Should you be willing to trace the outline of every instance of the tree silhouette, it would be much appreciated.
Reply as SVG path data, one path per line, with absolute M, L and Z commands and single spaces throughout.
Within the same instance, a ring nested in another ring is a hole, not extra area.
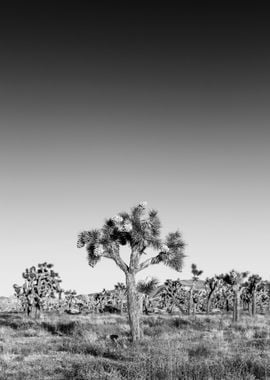
M 102 228 L 89 231 L 85 231 L 79 234 L 77 244 L 77 248 L 86 247 L 89 265 L 93 267 L 104 257 L 113 260 L 120 269 L 124 272 L 126 279 L 129 322 L 133 342 L 141 338 L 139 305 L 135 279 L 136 274 L 154 264 L 162 263 L 178 271 L 181 271 L 183 263 L 185 245 L 179 231 L 169 233 L 163 242 L 161 238 L 161 224 L 157 210 L 146 210 L 146 202 L 142 202 L 131 209 L 130 213 L 124 212 L 120 213 L 114 217 L 106 220 Z M 128 246 L 130 250 L 130 258 L 128 263 L 120 257 L 120 246 Z M 143 260 L 148 249 L 156 251 L 156 255 Z
M 37 265 L 38 267 L 33 266 L 29 269 L 25 270 L 22 275 L 25 281 L 23 285 L 19 286 L 16 284 L 13 285 L 17 298 L 21 300 L 24 310 L 28 316 L 35 310 L 35 317 L 38 318 L 40 314 L 43 309 L 45 302 L 49 297 L 54 297 L 58 293 L 61 297 L 62 290 L 60 287 L 61 280 L 58 273 L 54 272 L 53 268 L 53 264 L 49 264 L 45 262 Z
M 244 288 L 244 283 L 243 285 L 244 279 L 248 276 L 248 272 L 241 272 L 241 273 L 234 270 L 233 270 L 228 273 L 224 275 L 222 274 L 218 277 L 221 279 L 232 289 L 233 293 L 233 322 L 237 322 L 239 320 L 240 308 L 240 300 L 241 292 L 242 292 Z
M 207 301 L 206 310 L 207 316 L 210 312 L 211 306 L 211 301 L 213 297 L 216 290 L 220 284 L 221 280 L 216 276 L 210 278 L 206 278 L 205 283 L 205 284 L 207 291 Z

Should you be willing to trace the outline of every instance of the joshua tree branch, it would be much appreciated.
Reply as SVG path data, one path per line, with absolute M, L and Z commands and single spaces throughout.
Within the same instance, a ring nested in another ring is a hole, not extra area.
M 145 262 L 140 263 L 136 271 L 136 273 L 141 271 L 142 270 L 147 268 L 148 267 L 153 264 L 157 264 L 161 262 L 162 260 L 160 253 L 159 254 L 144 261 Z
M 120 256 L 119 252 L 115 249 L 111 249 L 110 251 L 105 251 L 100 255 L 103 257 L 109 258 L 113 260 L 120 268 L 125 274 L 128 273 L 129 268 L 127 264 L 124 262 Z
M 115 255 L 114 255 L 113 259 L 115 262 L 124 272 L 126 274 L 128 273 L 129 269 L 128 265 L 123 261 L 119 254 Z

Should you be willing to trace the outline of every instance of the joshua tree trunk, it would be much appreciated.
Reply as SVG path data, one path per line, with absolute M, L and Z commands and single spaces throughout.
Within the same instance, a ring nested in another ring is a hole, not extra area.
M 252 295 L 252 307 L 251 312 L 252 310 L 252 316 L 254 317 L 256 314 L 256 290 L 253 290 Z
M 39 303 L 38 302 L 35 306 L 35 313 L 34 318 L 36 319 L 40 319 L 41 313 L 41 308 Z
M 196 301 L 195 303 L 193 299 L 193 311 L 192 309 L 193 316 L 195 316 L 197 311 L 197 304 Z
M 148 297 L 149 296 L 145 295 L 144 300 L 144 311 L 147 316 L 149 313 L 148 307 L 149 303 Z
M 144 294 L 146 295 L 143 295 L 142 302 L 142 313 L 145 313 L 147 316 L 149 313 L 149 299 L 148 295 Z
M 206 313 L 208 315 L 210 314 L 211 308 L 211 301 L 213 296 L 213 292 L 209 293 L 207 300 Z
M 191 314 L 193 307 L 193 285 L 190 289 L 189 296 L 189 300 L 188 311 L 188 315 L 192 315 Z
M 135 276 L 133 273 L 127 273 L 126 276 L 127 295 L 128 309 L 129 322 L 131 331 L 132 339 L 133 342 L 139 340 L 141 336 L 140 323 L 140 306 L 138 301 L 138 297 L 136 289 Z
M 24 310 L 27 317 L 30 317 L 32 308 L 30 304 L 28 304 L 26 305 Z
M 240 304 L 240 309 L 244 310 L 244 304 L 242 299 L 240 297 L 240 302 L 239 300 Z
M 229 300 L 227 297 L 225 301 L 226 309 L 227 314 L 230 310 Z
M 248 311 L 249 313 L 249 303 L 246 299 L 244 302 L 243 300 L 243 311 Z
M 141 294 L 140 295 L 137 291 L 137 296 L 139 307 L 139 315 L 142 315 L 144 311 L 145 300 L 145 296 Z
M 123 314 L 123 299 L 121 299 L 120 302 L 120 314 Z
M 236 289 L 234 290 L 233 311 L 233 322 L 237 322 L 239 320 L 240 302 L 240 293 L 238 289 Z

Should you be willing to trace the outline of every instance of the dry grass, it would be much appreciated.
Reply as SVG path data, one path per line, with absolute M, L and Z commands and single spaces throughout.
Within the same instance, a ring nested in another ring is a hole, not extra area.
M 232 324 L 229 317 L 171 317 L 162 316 L 144 317 L 142 324 L 145 336 L 140 343 L 134 346 L 130 341 L 126 317 L 109 315 L 69 316 L 46 315 L 42 321 L 30 320 L 19 314 L 3 313 L 0 316 L 0 379 L 52 379 L 56 380 L 65 379 L 178 379 L 231 379 L 270 379 L 270 318 L 266 316 L 259 316 L 254 319 L 246 316 L 237 324 Z M 109 334 L 117 334 L 119 338 L 116 343 L 110 340 Z

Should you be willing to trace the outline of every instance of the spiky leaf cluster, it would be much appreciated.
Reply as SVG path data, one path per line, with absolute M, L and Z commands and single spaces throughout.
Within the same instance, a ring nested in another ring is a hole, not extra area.
M 161 262 L 172 269 L 177 271 L 181 271 L 183 266 L 183 261 L 185 256 L 184 253 L 185 244 L 179 231 L 168 234 L 165 240 L 165 249 L 161 245 L 161 251 L 158 256 L 154 258 L 153 263 L 157 263 Z
M 209 278 L 208 276 L 205 280 L 205 285 L 211 290 L 209 291 L 214 291 L 216 289 L 220 282 L 220 279 L 216 276 Z
M 200 278 L 199 277 L 203 272 L 203 271 L 198 269 L 196 264 L 193 263 L 191 266 L 191 271 L 193 276 L 193 280 L 196 281 Z
M 244 279 L 248 276 L 248 272 L 238 272 L 234 270 L 233 270 L 229 272 L 230 273 L 220 275 L 219 277 L 227 284 L 232 286 L 234 285 L 238 285 L 242 284 Z
M 258 275 L 256 274 L 252 274 L 248 279 L 248 280 L 245 285 L 250 293 L 253 293 L 260 285 L 263 286 L 262 282 L 262 278 Z
M 137 283 L 137 291 L 146 295 L 151 295 L 152 293 L 157 287 L 159 283 L 158 279 L 153 277 L 154 278 L 152 278 L 148 280 L 142 280 Z
M 96 229 L 94 229 L 90 231 L 85 231 L 79 234 L 77 242 L 77 247 L 80 248 L 85 246 L 88 254 L 88 262 L 91 267 L 95 266 L 100 259 L 101 256 L 103 252 L 103 248 L 100 243 L 101 235 L 101 231 Z
M 114 287 L 116 291 L 125 291 L 126 289 L 126 287 L 124 283 L 122 283 L 118 282 Z

